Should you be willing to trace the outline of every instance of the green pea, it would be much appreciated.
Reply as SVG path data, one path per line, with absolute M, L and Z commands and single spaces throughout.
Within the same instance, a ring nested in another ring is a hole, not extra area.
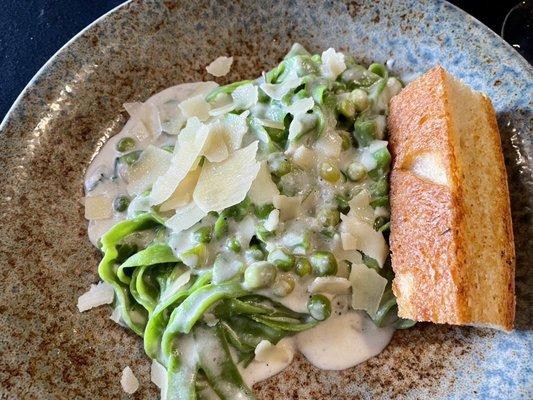
M 373 153 L 373 157 L 376 161 L 376 168 L 372 170 L 370 175 L 372 179 L 377 179 L 388 172 L 390 171 L 391 156 L 387 148 L 384 147 Z
M 179 257 L 182 262 L 189 267 L 194 268 L 199 268 L 204 266 L 207 262 L 208 256 L 208 252 L 207 247 L 204 243 L 200 243 L 195 246 L 179 254 Z
M 310 259 L 310 263 L 314 274 L 319 277 L 326 276 L 335 275 L 338 269 L 337 262 L 334 256 L 331 252 L 323 251 L 316 251 L 311 255 Z
M 124 137 L 119 140 L 116 145 L 116 150 L 120 152 L 126 152 L 134 149 L 136 144 L 136 142 L 133 138 L 129 137 Z
M 196 230 L 193 234 L 193 238 L 195 242 L 200 243 L 207 243 L 211 242 L 212 238 L 212 228 L 208 226 L 204 226 Z
M 130 166 L 134 164 L 139 158 L 141 153 L 142 153 L 142 150 L 137 150 L 125 154 L 119 157 L 118 160 L 119 163 L 123 163 Z
M 366 171 L 364 167 L 361 163 L 357 162 L 352 162 L 348 167 L 345 173 L 348 179 L 354 182 L 357 182 L 361 180 L 365 177 L 366 173 Z
M 353 118 L 355 114 L 356 111 L 354 103 L 349 99 L 347 98 L 343 98 L 338 102 L 337 107 L 337 111 L 344 116 L 348 118 Z
M 319 212 L 317 216 L 318 221 L 324 226 L 327 227 L 333 227 L 337 225 L 340 221 L 340 214 L 338 210 L 337 209 L 329 208 L 322 208 Z
M 263 219 L 267 218 L 272 210 L 274 209 L 274 207 L 272 203 L 266 203 L 268 204 L 259 205 L 255 205 L 254 208 L 254 213 L 258 218 Z
M 341 149 L 344 150 L 348 150 L 351 146 L 351 141 L 349 133 L 343 130 L 339 130 L 337 131 L 342 140 L 341 145 Z
M 354 130 L 353 135 L 357 142 L 360 147 L 364 147 L 369 145 L 375 139 L 377 131 L 377 125 L 375 120 L 366 120 L 363 115 L 355 121 L 354 126 Z
M 327 181 L 331 183 L 335 183 L 339 180 L 341 175 L 340 171 L 337 166 L 330 162 L 322 162 L 320 165 L 319 170 L 320 176 Z
M 267 259 L 268 262 L 274 265 L 278 268 L 284 271 L 288 271 L 292 269 L 295 263 L 295 258 L 288 250 L 281 248 L 276 248 L 269 253 Z
M 292 170 L 292 166 L 288 159 L 281 153 L 271 153 L 267 161 L 268 166 L 271 173 L 278 177 L 288 174 Z
M 227 233 L 228 229 L 228 214 L 227 210 L 224 210 L 217 218 L 215 222 L 214 229 L 215 238 L 220 239 Z
M 256 237 L 262 242 L 266 242 L 268 238 L 273 236 L 274 234 L 266 229 L 264 227 L 262 224 L 259 224 L 256 228 Z
M 328 318 L 331 314 L 331 304 L 329 300 L 326 296 L 319 294 L 315 294 L 308 300 L 307 307 L 310 314 L 315 320 L 322 321 Z
M 244 281 L 243 283 L 246 288 L 251 290 L 263 288 L 271 285 L 274 281 L 276 277 L 277 272 L 275 266 L 267 262 L 263 261 L 260 261 L 253 263 L 247 267 L 244 273 Z
M 122 212 L 126 211 L 130 203 L 130 198 L 127 196 L 121 195 L 114 198 L 113 205 L 114 210 L 118 212 Z
M 293 277 L 289 274 L 278 274 L 274 283 L 272 289 L 273 294 L 279 297 L 285 297 L 293 291 L 295 287 L 295 281 Z
M 312 272 L 312 268 L 310 262 L 304 257 L 297 257 L 295 263 L 295 270 L 297 275 L 301 277 L 308 275 Z
M 233 237 L 229 239 L 228 240 L 226 245 L 228 249 L 236 253 L 239 253 L 241 250 L 241 245 L 237 238 Z
M 354 89 L 350 94 L 350 98 L 352 101 L 357 112 L 360 112 L 364 110 L 368 107 L 369 103 L 368 95 L 367 94 L 364 90 L 360 89 Z
M 388 218 L 380 216 L 374 220 L 374 225 L 373 223 L 374 230 L 379 231 L 381 231 L 381 227 L 388 223 Z
M 342 214 L 346 214 L 349 212 L 350 208 L 348 201 L 346 198 L 340 195 L 336 195 L 335 198 L 337 204 L 337 208 Z
M 257 261 L 261 261 L 265 260 L 265 254 L 260 247 L 256 245 L 251 245 L 250 248 L 245 251 L 245 258 L 248 263 L 252 263 Z

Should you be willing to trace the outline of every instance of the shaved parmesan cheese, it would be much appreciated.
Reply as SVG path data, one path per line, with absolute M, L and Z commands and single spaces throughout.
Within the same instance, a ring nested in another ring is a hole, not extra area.
M 253 107 L 257 103 L 258 99 L 258 87 L 251 83 L 249 83 L 240 86 L 235 89 L 232 94 L 233 102 L 236 109 L 247 109 Z
M 218 98 L 211 104 L 211 110 L 209 111 L 209 115 L 214 116 L 220 116 L 228 113 L 234 110 L 236 107 L 231 96 L 227 94 L 222 94 L 216 97 Z
M 279 130 L 285 129 L 285 125 L 281 122 L 276 121 L 268 119 L 256 118 L 255 118 L 258 123 L 262 126 L 277 129 L 281 129 Z
M 166 400 L 167 376 L 167 371 L 165 367 L 161 364 L 155 360 L 152 360 L 150 377 L 152 382 L 161 390 L 161 400 Z
M 237 150 L 241 147 L 242 140 L 244 136 L 248 131 L 247 118 L 249 114 L 249 111 L 245 111 L 239 115 L 233 114 L 229 114 L 225 115 L 221 121 L 224 125 L 225 129 L 224 135 L 226 144 L 230 152 Z
M 280 214 L 279 210 L 275 209 L 269 213 L 269 214 L 263 225 L 266 230 L 270 232 L 274 232 L 277 227 L 279 223 L 279 218 Z
M 206 213 L 210 211 L 219 211 L 243 201 L 245 197 L 259 171 L 260 165 L 255 158 L 258 147 L 258 142 L 256 141 L 242 149 L 238 150 L 231 154 L 229 158 L 219 163 L 206 162 L 203 167 L 195 190 L 193 194 L 193 198 L 199 208 Z
M 349 201 L 350 210 L 348 214 L 350 216 L 356 217 L 359 220 L 364 222 L 368 224 L 373 224 L 375 218 L 374 211 L 370 205 L 370 196 L 369 192 L 365 188 L 357 194 Z
M 179 135 L 178 140 L 179 145 L 176 149 L 169 167 L 164 173 L 160 173 L 153 186 L 150 196 L 151 205 L 160 204 L 166 200 L 173 194 L 180 183 L 197 164 L 198 159 L 201 154 L 208 136 L 209 130 L 208 126 L 203 124 L 196 118 L 190 118 L 187 122 L 186 126 Z
M 159 176 L 165 173 L 169 166 L 172 155 L 168 152 L 152 145 L 149 145 L 141 154 L 138 160 L 127 170 L 127 177 L 128 183 L 127 188 L 129 195 L 135 195 L 143 192 L 150 188 Z
M 185 100 L 178 105 L 182 113 L 186 118 L 197 117 L 201 121 L 206 121 L 209 117 L 210 105 L 205 99 L 205 95 L 198 95 Z
M 139 382 L 138 380 L 133 373 L 130 367 L 128 366 L 126 367 L 125 367 L 122 373 L 121 381 L 121 385 L 124 391 L 129 394 L 133 394 L 134 393 L 138 390 L 139 386 Z
M 232 279 L 236 275 L 242 271 L 244 264 L 239 260 L 232 259 L 228 259 L 220 254 L 214 263 L 213 270 L 213 276 L 212 280 L 214 284 L 216 284 Z
M 201 220 L 207 213 L 202 210 L 193 202 L 192 202 L 187 205 L 179 209 L 177 209 L 175 215 L 166 221 L 165 225 L 175 233 L 182 231 L 189 228 Z
M 318 155 L 327 158 L 334 159 L 338 159 L 340 155 L 342 146 L 342 140 L 340 136 L 335 132 L 330 130 L 326 130 L 319 138 L 315 143 L 314 147 Z
M 264 93 L 273 99 L 277 100 L 281 100 L 291 89 L 298 87 L 301 83 L 302 79 L 298 77 L 296 71 L 293 70 L 287 77 L 284 82 L 276 84 L 262 83 L 260 86 Z
M 213 61 L 206 67 L 206 71 L 213 76 L 218 77 L 224 76 L 230 72 L 231 66 L 233 62 L 233 57 L 228 57 L 222 56 L 217 58 Z
M 352 285 L 352 308 L 356 310 L 364 310 L 371 316 L 375 315 L 375 314 L 378 309 L 384 291 L 387 284 L 387 279 L 381 276 L 373 269 L 369 268 L 363 264 L 353 264 L 351 270 L 349 279 Z
M 322 62 L 321 69 L 322 75 L 328 78 L 335 80 L 346 68 L 344 55 L 340 52 L 336 52 L 333 48 L 330 48 L 322 53 Z
M 99 220 L 111 218 L 113 213 L 112 210 L 112 204 L 113 200 L 109 197 L 102 195 L 97 196 L 93 196 L 84 198 L 85 210 L 85 218 L 89 220 Z
M 315 104 L 313 98 L 309 97 L 308 98 L 304 98 L 297 100 L 290 105 L 291 106 L 286 107 L 286 111 L 294 115 L 297 115 L 305 113 L 313 108 L 314 104 Z
M 225 127 L 220 124 L 217 124 L 210 126 L 208 137 L 203 148 L 202 153 L 209 161 L 214 162 L 220 162 L 224 160 L 228 157 L 228 149 L 225 142 Z
M 340 236 L 341 236 L 342 244 L 343 249 L 347 251 L 354 250 L 358 249 L 357 248 L 357 237 L 352 234 L 349 232 L 341 229 Z
M 356 249 L 363 252 L 366 255 L 375 259 L 381 267 L 382 267 L 388 254 L 388 247 L 382 233 L 374 230 L 372 226 L 352 216 L 346 216 L 341 214 L 341 221 L 340 229 L 342 233 L 347 233 L 357 238 L 356 243 Z M 344 249 L 348 251 L 353 249 Z
M 290 347 L 286 346 L 281 343 L 274 345 L 267 340 L 261 340 L 255 349 L 255 360 L 259 362 L 276 364 L 277 363 L 282 363 L 288 365 L 292 360 L 294 353 Z
M 109 284 L 105 282 L 100 282 L 96 285 L 92 284 L 89 291 L 80 296 L 78 300 L 77 306 L 80 312 L 83 312 L 88 310 L 105 304 L 109 304 L 113 302 L 114 296 L 114 291 L 113 287 Z
M 315 127 L 317 122 L 317 118 L 315 114 L 310 114 L 302 113 L 295 116 L 291 123 L 289 127 L 289 132 L 288 139 L 291 141 L 295 140 Z
M 302 201 L 302 197 L 300 196 L 289 197 L 284 195 L 276 195 L 273 199 L 273 204 L 280 212 L 280 220 L 285 221 L 296 217 L 300 205 Z
M 302 145 L 294 150 L 293 159 L 294 163 L 300 167 L 304 169 L 311 169 L 315 164 L 315 152 Z
M 114 308 L 112 313 L 109 318 L 114 322 L 122 326 L 127 326 L 123 324 L 121 320 L 121 310 L 119 306 L 118 306 Z
M 258 173 L 251 186 L 250 190 L 248 194 L 253 203 L 258 205 L 262 205 L 268 203 L 272 203 L 274 196 L 279 195 L 279 191 L 276 185 L 272 180 L 271 176 L 265 160 L 260 163 L 260 168 Z
M 331 276 L 324 277 L 318 277 L 314 279 L 312 283 L 308 287 L 309 293 L 318 293 L 341 294 L 347 294 L 350 292 L 351 282 L 347 279 L 341 277 Z
M 124 107 L 132 119 L 139 121 L 143 124 L 149 133 L 153 136 L 159 136 L 162 130 L 162 127 L 158 111 L 155 105 L 149 102 L 144 103 L 138 102 L 132 103 L 125 103 Z
M 196 168 L 188 173 L 184 179 L 179 183 L 174 192 L 169 198 L 160 205 L 159 210 L 163 212 L 175 209 L 180 208 L 188 204 L 192 201 L 192 195 L 200 174 L 201 168 Z
M 237 238 L 240 243 L 246 244 L 250 243 L 251 238 L 255 235 L 255 221 L 253 217 L 248 216 L 236 224 L 235 232 Z

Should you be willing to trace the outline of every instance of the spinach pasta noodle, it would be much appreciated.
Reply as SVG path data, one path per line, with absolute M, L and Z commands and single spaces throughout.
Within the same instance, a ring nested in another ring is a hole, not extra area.
M 113 289 L 116 319 L 143 338 L 146 354 L 166 370 L 161 394 L 168 399 L 218 398 L 225 399 L 254 399 L 249 373 L 255 368 L 264 370 L 263 379 L 283 368 L 265 370 L 264 360 L 272 356 L 272 365 L 287 365 L 292 358 L 288 343 L 294 343 L 312 363 L 315 357 L 304 343 L 305 333 L 345 319 L 356 318 L 383 341 L 381 348 L 367 351 L 365 360 L 385 347 L 394 329 L 410 327 L 414 322 L 397 318 L 395 299 L 391 290 L 392 273 L 386 240 L 389 223 L 387 179 L 391 160 L 387 147 L 385 123 L 389 99 L 401 89 L 401 83 L 380 63 L 366 68 L 333 49 L 314 55 L 296 43 L 280 64 L 258 78 L 220 86 L 210 83 L 181 85 L 166 91 L 146 102 L 126 105 L 131 117 L 123 132 L 111 141 L 89 169 L 86 185 L 86 210 L 91 238 L 104 254 L 98 269 L 101 279 Z

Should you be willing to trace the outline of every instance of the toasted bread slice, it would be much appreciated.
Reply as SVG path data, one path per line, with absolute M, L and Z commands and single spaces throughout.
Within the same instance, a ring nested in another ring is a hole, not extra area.
M 508 331 L 513 327 L 515 308 L 514 280 L 515 256 L 507 180 L 497 123 L 491 102 L 484 94 L 474 91 L 450 75 L 441 67 L 436 67 L 411 83 L 391 100 L 388 123 L 393 164 L 391 175 L 391 240 L 392 264 L 395 274 L 393 290 L 397 298 L 400 316 L 414 320 L 441 323 L 491 326 Z

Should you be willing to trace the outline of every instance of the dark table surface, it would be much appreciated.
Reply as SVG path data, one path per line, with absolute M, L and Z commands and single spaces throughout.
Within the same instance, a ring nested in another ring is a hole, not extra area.
M 19 94 L 32 77 L 47 60 L 71 38 L 89 24 L 102 15 L 123 2 L 122 0 L 0 0 L 2 4 L 0 14 L 0 119 L 5 115 Z M 506 13 L 520 1 L 504 1 L 470 0 L 458 1 L 450 1 L 477 18 L 500 35 Z

